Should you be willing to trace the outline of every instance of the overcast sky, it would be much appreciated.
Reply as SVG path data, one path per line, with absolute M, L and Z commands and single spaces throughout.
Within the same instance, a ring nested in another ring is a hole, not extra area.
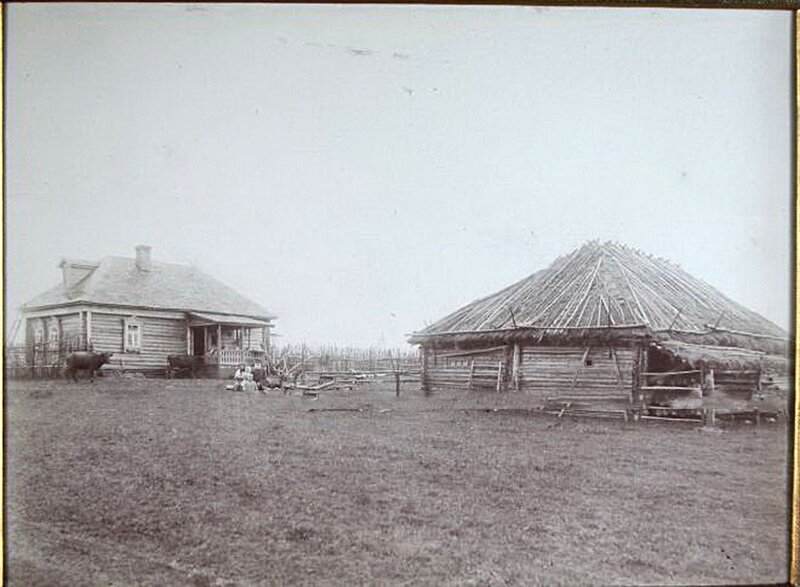
M 13 308 L 60 281 L 60 257 L 133 256 L 135 244 L 151 244 L 155 260 L 194 264 L 279 315 L 276 330 L 289 342 L 403 345 L 405 334 L 537 270 L 591 238 L 616 240 L 670 260 L 785 328 L 789 325 L 792 167 L 791 12 L 436 6 L 63 5 L 9 4 L 8 9 L 7 128 L 7 302 Z

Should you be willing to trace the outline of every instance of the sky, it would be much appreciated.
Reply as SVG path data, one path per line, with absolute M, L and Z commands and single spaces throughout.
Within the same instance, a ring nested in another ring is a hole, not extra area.
M 786 11 L 458 6 L 337 5 L 11 4 L 7 6 L 6 135 L 6 300 L 9 312 L 59 282 L 61 257 L 133 256 L 135 244 L 151 244 L 153 260 L 195 265 L 276 314 L 281 343 L 405 346 L 406 335 L 537 270 L 591 239 L 614 240 L 668 259 L 786 329 L 790 325 L 792 159 L 791 13 Z

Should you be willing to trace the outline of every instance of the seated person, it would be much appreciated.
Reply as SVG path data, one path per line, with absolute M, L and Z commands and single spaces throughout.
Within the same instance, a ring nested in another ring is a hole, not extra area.
M 256 391 L 258 388 L 256 382 L 254 381 L 252 373 L 246 373 L 245 378 L 242 384 L 243 391 Z
M 243 382 L 245 379 L 246 374 L 244 365 L 240 365 L 237 369 L 233 377 L 234 381 L 234 386 L 228 386 L 228 388 L 237 391 L 242 391 L 243 387 Z

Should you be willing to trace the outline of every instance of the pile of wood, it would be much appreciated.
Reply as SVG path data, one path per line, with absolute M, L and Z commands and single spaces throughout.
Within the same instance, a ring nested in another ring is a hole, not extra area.
M 543 411 L 546 413 L 555 415 L 559 418 L 566 416 L 600 418 L 621 419 L 627 422 L 631 416 L 631 409 L 624 403 L 619 402 L 615 405 L 613 402 L 619 399 L 615 396 L 609 403 L 599 403 L 595 401 L 586 401 L 579 398 L 547 398 Z

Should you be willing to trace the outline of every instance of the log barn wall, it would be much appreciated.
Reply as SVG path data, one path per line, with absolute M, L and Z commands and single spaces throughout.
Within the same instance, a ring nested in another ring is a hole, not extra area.
M 505 360 L 503 349 L 479 354 L 471 353 L 458 354 L 453 350 L 436 350 L 428 351 L 426 358 L 426 370 L 427 384 L 430 389 L 468 389 L 470 385 L 470 377 L 472 372 L 474 387 L 481 388 L 494 389 L 496 384 L 496 375 L 497 365 Z
M 715 390 L 724 392 L 734 396 L 749 400 L 754 390 L 760 388 L 761 370 L 744 370 L 736 371 L 714 370 L 714 380 Z
M 148 317 L 136 317 L 141 327 L 141 350 L 124 352 L 123 347 L 124 325 L 126 317 L 118 314 L 106 314 L 99 312 L 92 312 L 92 342 L 95 351 L 114 352 L 109 369 L 124 367 L 127 370 L 164 370 L 167 365 L 167 355 L 172 354 L 183 354 L 187 353 L 186 321 L 181 319 Z
M 630 397 L 633 386 L 633 373 L 637 358 L 636 349 L 626 348 L 592 347 L 586 353 L 586 348 L 572 347 L 523 347 L 521 351 L 520 374 L 520 389 L 530 394 L 543 397 L 564 396 L 587 397 L 599 395 L 617 395 Z
M 575 346 L 521 346 L 519 350 L 517 377 L 519 390 L 542 398 L 568 395 L 577 397 L 610 396 L 630 398 L 634 387 L 634 372 L 637 366 L 638 356 L 636 347 L 593 347 L 588 349 Z M 469 389 L 471 376 L 474 389 L 496 389 L 498 365 L 501 364 L 501 390 L 514 390 L 513 369 L 514 344 L 503 347 L 490 349 L 485 352 L 465 351 L 462 355 L 451 349 L 424 349 L 425 384 L 429 390 L 444 389 Z

